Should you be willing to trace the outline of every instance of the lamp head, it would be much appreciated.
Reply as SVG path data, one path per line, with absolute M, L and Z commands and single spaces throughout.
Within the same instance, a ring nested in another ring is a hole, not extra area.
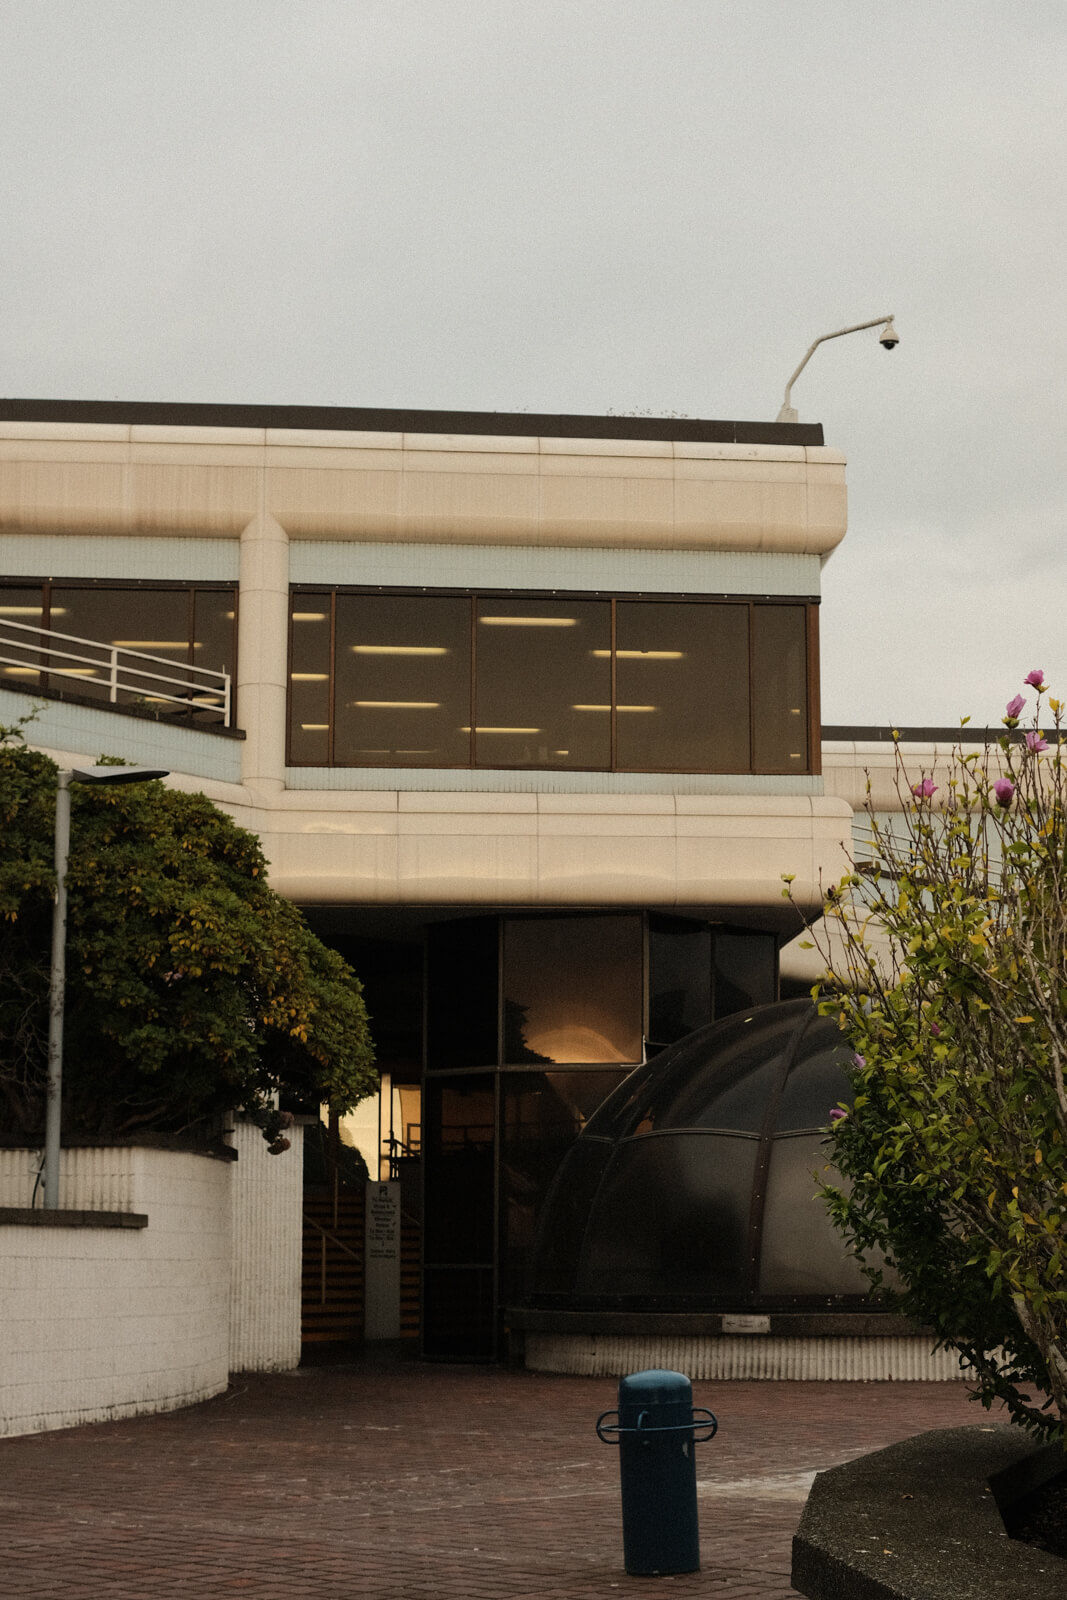
M 879 336 L 879 343 L 887 350 L 893 350 L 899 342 L 899 336 L 896 331 L 891 317 L 884 326 Z
M 78 782 L 120 784 L 143 782 L 168 776 L 167 770 L 136 766 L 124 766 L 105 763 L 73 769 L 72 778 Z

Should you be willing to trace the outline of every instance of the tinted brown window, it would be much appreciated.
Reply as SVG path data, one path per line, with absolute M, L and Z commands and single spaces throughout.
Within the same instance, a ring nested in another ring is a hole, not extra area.
M 753 724 L 754 770 L 762 772 L 803 772 L 809 769 L 808 733 L 806 613 L 801 605 L 763 605 L 753 607 Z
M 291 618 L 290 675 L 291 760 L 301 763 L 326 765 L 330 759 L 329 743 L 331 715 L 330 672 L 331 664 L 331 619 L 332 597 L 329 593 L 310 593 L 298 596 L 293 604 Z
M 611 765 L 611 650 L 609 602 L 481 599 L 477 607 L 476 761 L 481 765 L 594 768 Z
M 741 772 L 749 768 L 748 709 L 748 607 L 743 605 L 620 601 L 617 606 L 617 765 L 623 770 Z
M 504 966 L 504 1062 L 510 1064 L 635 1062 L 641 1059 L 643 996 L 642 924 L 639 915 L 628 916 L 509 919 L 505 925 Z
M 26 587 L 0 588 L 0 623 L 12 623 L 17 625 L 9 630 L 5 628 L 0 654 L 5 659 L 0 665 L 0 682 L 14 688 L 35 689 L 40 685 L 39 671 L 40 657 L 35 647 L 38 642 L 37 634 L 30 632 L 22 633 L 19 629 L 40 627 L 43 619 L 43 602 L 40 588 Z
M 340 594 L 336 601 L 334 762 L 342 765 L 399 766 L 446 766 L 466 764 L 470 761 L 470 601 L 466 598 Z
M 46 622 L 52 636 L 46 672 L 10 671 L 7 676 L 29 688 L 59 689 L 120 704 L 143 704 L 164 715 L 192 715 L 200 722 L 221 720 L 224 714 L 223 687 L 216 674 L 234 673 L 236 634 L 236 590 L 228 588 L 93 584 L 58 581 L 0 591 L 0 620 Z M 130 654 L 111 660 L 114 647 Z
M 803 603 L 504 595 L 297 591 L 292 602 L 290 757 L 296 764 L 381 767 L 465 767 L 742 774 L 810 772 L 807 605 Z

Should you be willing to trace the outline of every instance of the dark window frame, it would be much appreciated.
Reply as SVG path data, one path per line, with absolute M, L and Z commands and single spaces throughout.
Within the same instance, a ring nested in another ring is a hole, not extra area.
M 515 771 L 514 763 L 476 759 L 477 652 L 477 610 L 479 600 L 605 602 L 609 607 L 610 649 L 610 763 L 606 766 L 586 767 L 524 766 L 521 771 L 574 772 L 707 773 L 718 776 L 817 776 L 821 771 L 821 757 L 818 652 L 819 596 L 671 592 L 478 588 L 387 585 L 340 585 L 304 583 L 290 585 L 287 674 L 286 759 L 288 767 L 319 767 L 323 762 L 294 758 L 292 684 L 293 614 L 302 595 L 328 595 L 330 603 L 328 767 L 356 772 L 375 769 L 371 763 L 338 763 L 335 752 L 336 712 L 337 596 L 351 594 L 411 598 L 452 598 L 468 601 L 470 620 L 469 756 L 465 762 L 434 763 L 434 770 L 479 771 Z M 617 726 L 617 605 L 636 602 L 743 606 L 748 609 L 749 690 L 748 765 L 743 768 L 718 769 L 619 765 Z M 807 759 L 804 767 L 755 767 L 753 730 L 754 680 L 752 610 L 761 606 L 790 607 L 804 612 L 804 627 Z

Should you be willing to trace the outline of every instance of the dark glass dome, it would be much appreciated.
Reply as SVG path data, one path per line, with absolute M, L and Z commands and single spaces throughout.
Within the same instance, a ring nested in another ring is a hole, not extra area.
M 528 1284 L 532 1303 L 563 1308 L 679 1309 L 856 1305 L 865 1299 L 866 1281 L 815 1193 L 829 1160 L 825 1131 L 833 1106 L 851 1100 L 846 1068 L 851 1054 L 835 1024 L 804 998 L 757 1008 L 697 1030 L 635 1070 L 599 1107 L 561 1165 L 542 1210 Z

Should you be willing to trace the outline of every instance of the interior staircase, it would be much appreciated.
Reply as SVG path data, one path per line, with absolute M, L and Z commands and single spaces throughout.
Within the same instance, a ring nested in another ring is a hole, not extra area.
M 303 1344 L 361 1343 L 364 1335 L 364 1233 L 365 1203 L 363 1186 L 343 1187 L 305 1188 L 304 1203 L 302 1292 L 302 1340 Z M 400 1337 L 416 1341 L 420 1333 L 420 1273 L 421 1231 L 415 1218 L 403 1212 L 401 1238 Z

